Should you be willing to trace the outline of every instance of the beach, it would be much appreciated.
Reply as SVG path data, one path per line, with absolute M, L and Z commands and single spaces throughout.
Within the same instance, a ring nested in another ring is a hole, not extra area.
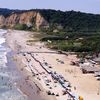
M 55 97 L 49 97 L 48 96 L 46 93 L 46 92 L 40 83 L 33 78 L 33 74 L 29 71 L 29 68 L 25 68 L 25 65 L 22 60 L 23 58 L 23 56 L 19 54 L 18 53 L 26 49 L 27 51 L 27 47 L 25 46 L 27 46 L 25 42 L 27 40 L 23 40 L 26 38 L 22 38 L 23 36 L 24 35 L 24 37 L 26 33 L 26 32 L 17 31 L 13 31 L 11 29 L 9 33 L 9 30 L 8 33 L 6 35 L 6 40 L 9 47 L 10 48 L 11 48 L 14 53 L 13 56 L 13 60 L 16 64 L 18 70 L 21 75 L 21 79 L 16 80 L 16 82 L 15 82 L 17 87 L 18 87 L 23 94 L 27 96 L 28 100 L 35 100 L 33 99 L 38 100 L 47 100 L 49 98 L 49 100 L 56 100 Z M 14 37 L 11 35 L 15 35 L 11 33 L 14 33 L 18 36 L 13 36 L 15 37 L 12 39 L 10 38 Z M 22 37 L 19 36 L 20 35 L 16 33 L 24 33 L 25 33 L 25 34 L 22 34 Z M 22 41 L 19 41 L 20 39 Z M 27 38 L 27 35 L 26 36 Z M 19 40 L 18 39 L 19 37 Z M 17 43 L 18 42 L 20 43 Z M 23 45 L 24 44 L 26 45 Z
M 59 75 L 64 77 L 64 78 L 67 82 L 64 83 L 70 83 L 71 85 L 72 86 L 68 89 L 72 91 L 70 92 L 74 94 L 77 96 L 81 96 L 85 99 L 83 100 L 99 100 L 100 98 L 100 93 L 98 96 L 98 91 L 100 91 L 100 81 L 97 81 L 93 75 L 94 74 L 82 74 L 82 73 L 79 67 L 71 65 L 71 61 L 76 61 L 80 60 L 75 56 L 77 55 L 68 53 L 68 55 L 60 54 L 53 50 L 48 49 L 44 44 L 39 41 L 35 41 L 35 38 L 31 38 L 30 36 L 39 33 L 33 32 L 29 32 L 12 30 L 8 30 L 8 31 L 5 37 L 6 37 L 6 40 L 7 44 L 11 49 L 14 53 L 13 54 L 13 60 L 16 64 L 17 69 L 19 72 L 21 76 L 21 78 L 15 81 L 16 85 L 24 95 L 28 97 L 28 100 L 65 100 L 67 99 L 69 95 L 63 93 L 66 91 L 58 81 L 57 84 L 53 78 L 52 79 L 52 74 L 49 74 L 49 70 L 57 74 L 55 75 Z M 31 44 L 27 41 L 31 39 L 32 39 L 36 42 L 34 42 Z M 48 92 L 50 91 L 52 95 L 48 95 Z
M 20 79 L 21 77 L 21 76 L 14 63 L 12 59 L 13 52 L 11 52 L 11 50 L 6 44 L 5 34 L 8 32 L 5 30 L 1 30 L 0 28 L 0 100 L 21 100 L 19 99 L 23 100 L 27 100 L 27 97 L 21 93 L 19 89 L 17 88 L 15 84 L 15 80 Z

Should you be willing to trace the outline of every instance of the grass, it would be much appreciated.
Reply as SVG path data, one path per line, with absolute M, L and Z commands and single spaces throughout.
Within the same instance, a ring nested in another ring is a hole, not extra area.
M 100 52 L 100 33 L 78 33 L 74 32 L 76 33 L 72 32 L 73 33 L 69 32 L 53 33 L 54 32 L 50 33 L 52 32 L 42 33 L 43 32 L 37 33 L 36 31 L 36 33 L 31 35 L 29 40 L 27 40 L 28 44 L 32 45 L 33 43 L 38 41 L 45 42 L 47 47 L 52 49 L 65 51 L 69 52 L 84 53 L 84 52 L 88 54 L 96 53 Z M 66 38 L 67 37 L 69 38 Z

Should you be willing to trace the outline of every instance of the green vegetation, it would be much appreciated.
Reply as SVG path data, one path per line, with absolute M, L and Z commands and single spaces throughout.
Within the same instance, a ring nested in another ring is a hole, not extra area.
M 13 27 L 17 30 L 28 30 L 28 26 L 25 24 L 17 24 Z
M 41 37 L 41 41 L 47 41 L 47 46 L 53 49 L 61 50 L 65 51 L 80 52 L 96 53 L 100 52 L 100 15 L 96 14 L 91 14 L 79 12 L 71 11 L 67 11 L 63 12 L 63 11 L 50 10 L 46 10 L 42 9 L 43 10 L 38 9 L 28 10 L 14 10 L 4 9 L 0 9 L 0 15 L 5 15 L 3 16 L 7 17 L 13 13 L 17 13 L 17 14 L 30 11 L 35 11 L 40 13 L 48 23 L 49 24 L 49 28 L 45 29 L 45 28 L 41 26 L 40 30 L 38 30 L 46 33 L 42 35 L 38 35 L 37 37 Z M 16 24 L 14 28 L 20 30 L 25 30 L 36 31 L 36 18 L 33 17 L 31 21 L 32 23 L 31 27 L 29 27 L 25 24 Z M 33 42 L 33 40 L 29 40 L 28 42 Z M 2 26 L 5 28 L 6 28 L 6 26 Z
M 39 12 L 49 24 L 49 28 L 47 29 L 42 29 L 45 28 L 41 26 L 40 31 L 53 32 L 54 30 L 58 30 L 59 32 L 63 32 L 61 31 L 66 32 L 100 32 L 100 15 L 98 14 L 99 15 L 95 14 L 91 14 L 79 12 L 73 11 L 65 11 L 65 12 L 58 10 L 59 11 L 53 10 L 38 9 L 26 10 L 14 10 L 4 9 L 0 9 L 0 15 L 5 15 L 3 16 L 7 17 L 12 14 L 15 13 L 19 14 L 25 12 L 32 11 Z M 34 30 L 36 23 L 35 25 L 36 20 L 37 19 L 33 17 L 31 21 L 33 25 L 32 24 L 33 28 L 32 26 L 31 29 L 32 31 L 32 27 L 33 29 Z
M 69 33 L 65 32 L 67 33 L 62 32 L 64 33 L 59 34 L 61 33 L 56 34 L 58 33 L 51 33 L 53 34 L 52 37 L 52 38 L 48 35 L 42 38 L 41 40 L 43 41 L 47 41 L 47 45 L 49 47 L 53 49 L 61 50 L 65 51 L 78 52 L 84 52 L 95 53 L 99 53 L 100 51 L 100 34 L 98 33 L 93 34 L 92 32 L 91 34 L 89 33 L 85 34 L 81 33 L 83 34 L 78 33 L 74 34 L 76 33 Z M 57 37 L 55 40 L 55 35 L 57 35 Z M 48 42 L 49 39 L 50 42 Z M 53 36 L 54 34 L 54 38 Z
M 40 12 L 43 16 L 49 23 L 50 24 L 50 28 L 49 31 L 53 31 L 54 29 L 58 29 L 59 31 L 72 32 L 96 32 L 100 31 L 100 15 L 90 14 L 78 12 L 72 11 L 66 11 L 66 12 L 51 10 L 40 10 Z

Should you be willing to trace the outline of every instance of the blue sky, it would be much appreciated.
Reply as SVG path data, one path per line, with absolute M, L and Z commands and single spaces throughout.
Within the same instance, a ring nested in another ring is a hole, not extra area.
M 84 12 L 93 13 L 100 14 L 100 0 L 0 0 L 0 8 L 4 8 L 17 9 L 32 9 L 37 8 L 44 9 L 42 8 L 49 9 L 54 9 L 67 11 L 70 10 L 80 11 Z

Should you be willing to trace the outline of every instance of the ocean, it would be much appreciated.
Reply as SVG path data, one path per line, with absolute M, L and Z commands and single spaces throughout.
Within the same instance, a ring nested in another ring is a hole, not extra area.
M 20 74 L 17 70 L 15 64 L 11 61 L 12 59 L 11 54 L 12 56 L 12 52 L 10 48 L 6 45 L 6 41 L 4 35 L 5 34 L 8 32 L 5 30 L 0 29 L 0 100 L 27 100 L 27 97 L 17 88 L 15 80 L 20 79 Z

